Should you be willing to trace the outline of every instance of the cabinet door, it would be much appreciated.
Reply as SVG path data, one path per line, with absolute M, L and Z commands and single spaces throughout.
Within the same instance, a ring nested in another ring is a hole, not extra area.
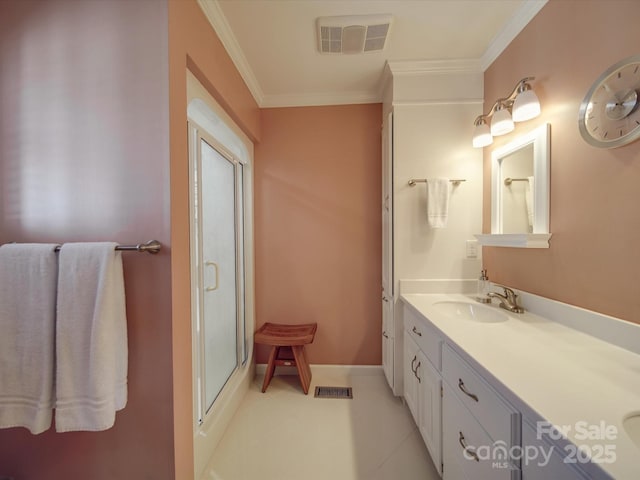
M 417 402 L 418 400 L 418 382 L 415 371 L 415 367 L 418 362 L 418 358 L 419 350 L 417 345 L 405 330 L 404 337 L 404 366 L 403 370 L 404 376 L 404 398 L 412 414 L 416 424 L 419 424 L 419 415 Z
M 442 403 L 443 415 L 443 435 L 442 450 L 444 465 L 444 474 L 445 480 L 458 480 L 452 473 L 461 470 L 469 480 L 521 480 L 520 469 L 511 465 L 506 459 L 507 453 L 503 443 L 501 447 L 497 446 L 467 408 L 462 403 L 445 380 L 443 384 L 444 394 Z M 555 477 L 547 477 L 551 480 Z
M 382 349 L 383 371 L 390 387 L 396 394 L 400 385 L 396 385 L 396 380 L 394 373 L 397 369 L 395 365 L 395 334 L 393 280 L 393 245 L 392 202 L 392 115 L 391 113 L 383 120 L 382 134 L 382 195 L 383 201 L 381 214 L 382 218 L 382 277 L 381 281 L 382 287 Z M 403 341 L 400 337 L 397 341 Z M 397 383 L 401 384 L 400 378 Z
M 383 120 L 382 135 L 382 197 L 383 201 L 382 208 L 382 282 L 383 290 L 390 299 L 394 298 L 393 270 L 393 171 L 392 148 L 392 137 L 393 133 L 392 120 L 392 113 L 389 113 L 387 117 Z
M 382 313 L 383 313 L 382 332 L 382 361 L 384 373 L 390 387 L 393 389 L 395 384 L 394 373 L 394 341 L 395 343 L 394 334 L 395 329 L 393 321 L 393 305 L 391 300 L 386 296 L 383 290 Z
M 553 446 L 537 436 L 536 431 L 525 422 L 522 422 L 522 442 L 524 454 L 521 460 L 522 470 L 522 480 L 545 480 L 549 479 L 566 480 L 577 480 L 591 478 L 579 473 L 569 464 L 564 463 L 564 453 L 559 447 Z
M 418 400 L 419 422 L 418 424 L 420 432 L 433 460 L 434 464 L 441 474 L 442 458 L 441 454 L 442 434 L 441 396 L 442 380 L 440 374 L 432 365 L 423 353 L 419 351 L 418 360 L 415 365 L 416 374 L 418 381 Z

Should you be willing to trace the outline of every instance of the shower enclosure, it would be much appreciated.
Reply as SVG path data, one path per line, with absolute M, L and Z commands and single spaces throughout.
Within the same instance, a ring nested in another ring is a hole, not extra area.
M 195 309 L 194 324 L 195 378 L 196 384 L 195 421 L 202 424 L 228 380 L 236 370 L 247 358 L 245 334 L 244 217 L 244 167 L 235 154 L 197 123 L 189 121 L 191 167 L 190 172 L 191 177 L 192 267 L 192 304 Z

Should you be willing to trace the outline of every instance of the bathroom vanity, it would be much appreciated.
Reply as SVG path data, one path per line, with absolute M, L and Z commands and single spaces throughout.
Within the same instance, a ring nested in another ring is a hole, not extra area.
M 493 306 L 479 304 L 471 297 L 459 294 L 403 294 L 404 350 L 404 396 L 435 465 L 446 480 L 511 480 L 640 478 L 640 441 L 630 424 L 640 409 L 640 326 L 519 291 L 525 314 L 514 314 Z

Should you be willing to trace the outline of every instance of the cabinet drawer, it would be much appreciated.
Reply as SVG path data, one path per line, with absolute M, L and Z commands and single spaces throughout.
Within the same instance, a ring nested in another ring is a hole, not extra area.
M 501 442 L 494 443 L 470 412 L 461 402 L 450 386 L 445 384 L 443 392 L 443 424 L 444 476 L 445 480 L 457 480 L 458 475 L 453 477 L 452 473 L 462 471 L 465 478 L 475 480 L 521 480 L 521 471 L 509 461 L 507 456 L 508 452 Z
M 441 356 L 442 340 L 435 328 L 429 326 L 415 313 L 409 308 L 405 306 L 404 313 L 404 327 L 410 336 L 417 344 L 437 370 L 441 371 Z
M 493 441 L 503 441 L 509 447 L 520 444 L 520 414 L 502 400 L 501 396 L 496 392 L 482 379 L 478 373 L 452 350 L 450 346 L 444 345 L 442 355 L 443 377 L 449 384 L 456 395 L 478 421 L 489 435 Z

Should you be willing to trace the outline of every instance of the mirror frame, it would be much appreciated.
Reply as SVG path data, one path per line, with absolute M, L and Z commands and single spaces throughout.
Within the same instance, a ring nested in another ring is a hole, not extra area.
M 512 141 L 492 151 L 491 156 L 491 177 L 492 181 L 491 194 L 491 234 L 475 235 L 481 244 L 487 246 L 502 246 L 532 248 L 548 248 L 551 235 L 549 231 L 550 181 L 550 124 L 545 123 L 529 132 L 519 136 Z M 535 181 L 534 192 L 534 208 L 533 233 L 502 234 L 503 216 L 503 194 L 501 168 L 501 161 L 506 157 L 529 144 L 533 144 L 533 169 Z

